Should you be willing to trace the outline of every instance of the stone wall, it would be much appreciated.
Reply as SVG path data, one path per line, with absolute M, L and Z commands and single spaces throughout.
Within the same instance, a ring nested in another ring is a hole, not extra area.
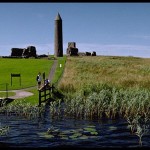
M 21 57 L 24 49 L 20 48 L 12 48 L 11 51 L 11 56 L 14 57 L 12 56 Z
M 76 43 L 74 42 L 68 42 L 68 46 L 67 51 L 66 50 L 67 55 L 72 56 L 78 56 L 78 48 L 76 48 Z
M 33 46 L 28 46 L 28 47 L 23 49 L 21 48 L 12 48 L 11 51 L 11 57 L 23 57 L 27 58 L 32 57 L 37 57 L 36 50 L 37 49 Z

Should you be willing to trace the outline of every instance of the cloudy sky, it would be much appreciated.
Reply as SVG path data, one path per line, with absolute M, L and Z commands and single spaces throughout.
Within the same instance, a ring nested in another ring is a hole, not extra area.
M 90 51 L 88 52 L 96 51 L 98 55 L 130 56 L 150 58 L 150 3 L 0 3 L 0 56 L 7 56 L 11 54 L 11 48 L 25 48 L 31 45 L 35 46 L 37 50 L 37 54 L 54 54 L 54 21 L 57 14 L 59 12 L 63 21 L 63 43 L 64 55 L 66 52 L 68 42 L 76 42 L 76 46 L 80 52 Z

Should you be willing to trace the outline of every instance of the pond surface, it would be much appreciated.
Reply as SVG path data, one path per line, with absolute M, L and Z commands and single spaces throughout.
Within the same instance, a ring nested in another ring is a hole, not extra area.
M 113 147 L 141 147 L 139 144 L 139 136 L 130 133 L 130 129 L 126 120 L 119 119 L 117 120 L 99 120 L 101 121 L 95 120 L 92 121 L 88 120 L 80 120 L 68 118 L 69 119 L 59 118 L 51 119 L 49 115 L 44 116 L 46 117 L 28 120 L 22 117 L 14 116 L 8 116 L 0 115 L 0 121 L 1 127 L 5 126 L 9 126 L 9 130 L 8 130 L 7 134 L 0 135 L 0 143 L 3 143 L 10 147 L 32 147 L 36 148 L 43 147 L 52 147 L 50 148 L 59 147 L 77 147 L 90 148 Z M 142 147 L 150 147 L 150 135 L 148 131 L 148 134 L 142 136 Z

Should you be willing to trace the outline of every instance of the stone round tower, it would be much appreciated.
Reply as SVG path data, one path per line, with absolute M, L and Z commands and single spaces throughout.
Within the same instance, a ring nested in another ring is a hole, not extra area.
M 57 57 L 63 57 L 63 40 L 62 25 L 62 20 L 59 13 L 58 13 L 55 19 L 55 31 L 54 44 L 54 48 L 55 52 L 54 50 L 54 55 Z

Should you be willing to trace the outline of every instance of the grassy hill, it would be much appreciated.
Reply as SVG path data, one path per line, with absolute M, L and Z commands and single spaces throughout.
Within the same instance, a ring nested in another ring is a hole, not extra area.
M 63 92 L 66 96 L 65 101 L 67 105 L 65 111 L 67 115 L 73 115 L 77 117 L 91 118 L 96 117 L 101 118 L 102 116 L 113 117 L 117 116 L 130 117 L 141 115 L 146 117 L 150 117 L 150 91 L 149 93 L 150 85 L 150 59 L 143 58 L 129 57 L 100 56 L 92 57 L 86 56 L 88 57 L 68 57 L 67 60 L 65 69 L 62 80 L 59 84 L 59 87 Z
M 97 84 L 107 84 L 114 87 L 118 87 L 127 88 L 131 87 L 135 88 L 139 87 L 140 88 L 145 88 L 149 89 L 150 87 L 150 59 L 141 58 L 133 57 L 124 57 L 102 56 L 92 57 L 86 56 L 88 57 L 68 57 L 64 74 L 63 78 L 59 86 L 63 91 L 77 91 L 86 86 L 94 85 L 97 86 Z

